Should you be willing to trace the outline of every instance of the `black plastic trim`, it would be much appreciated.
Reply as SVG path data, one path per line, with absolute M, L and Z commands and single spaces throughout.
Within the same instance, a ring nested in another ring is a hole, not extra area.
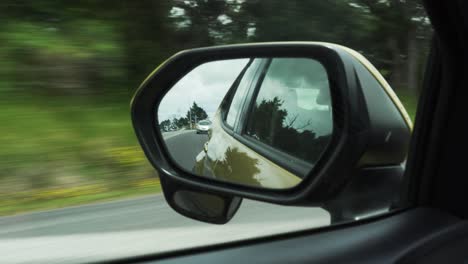
M 221 118 L 220 122 L 221 126 L 229 135 L 234 136 L 236 128 L 239 122 L 238 118 L 235 119 L 234 127 L 230 126 L 226 121 L 227 115 L 229 111 L 233 99 L 237 91 L 239 85 L 241 81 L 244 77 L 245 73 L 248 69 L 248 67 L 246 67 L 236 81 L 235 85 L 228 92 L 229 96 L 225 97 L 222 102 L 222 107 L 220 108 L 221 112 Z M 248 85 L 247 91 L 249 91 L 252 85 L 259 75 L 259 71 L 263 66 L 264 62 L 260 61 L 256 69 L 254 69 L 254 74 L 252 79 Z M 251 67 L 255 60 L 263 60 L 259 58 L 253 58 L 249 63 Z M 239 112 L 239 115 L 242 116 L 242 106 Z M 243 103 L 244 101 L 247 99 L 243 99 Z
M 263 81 L 263 80 L 271 62 L 272 58 L 267 58 L 262 65 L 260 65 L 258 74 L 253 80 L 250 86 L 243 104 L 241 114 L 239 120 L 238 126 L 236 132 L 238 135 L 242 135 L 248 121 L 249 117 L 251 106 L 254 100 L 254 96 L 256 96 L 256 92 Z

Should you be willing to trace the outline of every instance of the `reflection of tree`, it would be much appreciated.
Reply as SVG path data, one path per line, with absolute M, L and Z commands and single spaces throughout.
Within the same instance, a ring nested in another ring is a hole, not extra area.
M 188 126 L 188 119 L 183 117 L 179 117 L 181 118 L 176 119 L 178 118 L 173 118 L 172 125 L 175 129 L 179 129 L 184 128 Z
M 198 121 L 203 120 L 208 118 L 206 111 L 195 102 L 193 102 L 193 104 L 187 112 L 186 117 L 187 121 L 191 121 L 192 124 L 196 124 Z
M 312 123 L 312 121 L 311 120 L 307 120 L 306 122 L 299 125 L 299 126 L 295 124 L 299 115 L 297 114 L 292 117 L 287 116 L 286 124 L 285 127 L 293 127 L 297 130 L 302 130 L 311 125 Z
M 159 125 L 162 131 L 169 131 L 171 127 L 171 122 L 168 118 L 167 120 L 165 120 L 159 123 L 161 124 Z
M 163 131 L 176 130 L 184 128 L 189 128 L 194 126 L 197 122 L 208 118 L 206 111 L 195 102 L 193 102 L 193 104 L 189 109 L 187 112 L 186 117 L 181 117 L 177 118 L 175 117 L 171 120 L 167 119 L 159 123 L 160 127 Z
M 287 115 L 287 111 L 280 109 L 283 102 L 276 97 L 269 101 L 263 100 L 259 105 L 255 105 L 253 110 L 253 114 L 251 118 L 252 121 L 249 127 L 250 134 L 260 140 L 266 142 L 264 143 L 272 144 L 273 140 L 273 132 L 281 127 L 282 127 L 283 122 Z
M 212 168 L 215 176 L 218 179 L 241 184 L 253 186 L 260 186 L 260 182 L 255 177 L 256 174 L 260 173 L 260 171 L 257 167 L 258 163 L 257 159 L 249 157 L 246 152 L 241 152 L 236 148 L 228 148 L 225 154 L 225 159 L 221 161 L 215 161 Z
M 200 160 L 196 161 L 192 171 L 197 175 L 208 177 L 240 184 L 254 186 L 260 186 L 260 181 L 254 177 L 260 172 L 257 166 L 259 161 L 257 159 L 249 157 L 246 152 L 241 152 L 236 148 L 228 148 L 225 153 L 225 160 L 212 160 L 206 155 Z
M 298 124 L 298 114 L 292 115 L 288 115 L 287 109 L 281 108 L 283 101 L 276 97 L 271 100 L 262 100 L 260 104 L 255 104 L 249 124 L 247 132 L 249 135 L 273 147 L 290 154 L 313 163 L 317 162 L 318 158 L 325 149 L 330 139 L 330 135 L 326 135 L 317 137 L 315 132 L 307 128 L 313 121 L 308 119 L 304 124 Z

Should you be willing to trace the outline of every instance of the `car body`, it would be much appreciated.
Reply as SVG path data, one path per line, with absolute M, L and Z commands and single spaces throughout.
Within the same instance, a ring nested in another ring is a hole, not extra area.
M 207 120 L 200 120 L 196 125 L 196 133 L 198 134 L 203 133 L 207 134 L 210 129 L 212 124 L 211 121 Z

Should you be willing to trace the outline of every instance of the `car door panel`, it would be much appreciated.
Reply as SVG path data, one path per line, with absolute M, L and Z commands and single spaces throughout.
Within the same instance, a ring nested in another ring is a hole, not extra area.
M 252 186 L 259 186 L 267 188 L 279 188 L 283 189 L 295 186 L 301 181 L 301 178 L 276 164 L 240 142 L 228 133 L 222 126 L 221 113 L 218 111 L 214 118 L 209 140 L 206 145 L 207 151 L 202 150 L 197 157 L 195 168 L 195 172 L 200 175 L 207 175 L 228 181 L 243 182 Z

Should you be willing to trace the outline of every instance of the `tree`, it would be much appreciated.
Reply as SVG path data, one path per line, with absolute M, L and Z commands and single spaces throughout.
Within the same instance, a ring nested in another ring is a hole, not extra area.
M 333 42 L 349 46 L 355 46 L 350 44 L 362 43 L 365 39 L 367 34 L 372 26 L 372 19 L 367 15 L 357 10 L 350 7 L 346 1 L 340 0 L 316 1 L 303 1 L 297 0 L 283 1 L 273 0 L 271 1 L 246 1 L 241 11 L 245 13 L 245 17 L 249 19 L 249 27 L 252 35 L 251 38 L 256 41 L 280 41 L 299 40 L 322 41 Z
M 119 1 L 120 8 L 115 8 L 122 11 L 120 18 L 121 22 L 121 29 L 126 58 L 125 65 L 130 85 L 136 89 L 141 81 L 172 53 L 176 52 L 173 42 L 172 36 L 173 29 L 168 17 L 171 4 L 169 0 L 140 0 L 136 1 Z M 106 3 L 105 7 L 109 6 Z
M 272 0 L 270 1 L 244 1 L 240 10 L 233 18 L 234 22 L 245 26 L 250 33 L 249 40 L 260 41 L 302 40 L 323 41 L 341 44 L 352 48 L 362 53 L 388 78 L 391 85 L 395 88 L 406 87 L 414 93 L 421 75 L 424 59 L 428 53 L 428 40 L 431 29 L 423 7 L 421 1 L 387 0 L 348 0 L 304 1 L 296 0 L 284 1 Z
M 355 7 L 371 14 L 375 17 L 375 23 L 376 27 L 374 32 L 372 32 L 373 53 L 377 54 L 379 60 L 388 66 L 390 73 L 390 82 L 393 87 L 407 87 L 413 94 L 417 93 L 416 87 L 418 87 L 418 77 L 422 75 L 422 64 L 421 60 L 425 58 L 428 53 L 428 39 L 431 33 L 431 28 L 423 6 L 420 1 L 386 0 L 355 0 Z
M 245 41 L 247 25 L 248 21 L 240 10 L 243 4 L 241 1 L 211 0 L 200 1 L 190 0 L 175 0 L 171 15 L 172 21 L 177 25 L 174 33 L 178 41 L 179 48 L 189 48 L 219 44 L 232 43 L 241 41 Z

